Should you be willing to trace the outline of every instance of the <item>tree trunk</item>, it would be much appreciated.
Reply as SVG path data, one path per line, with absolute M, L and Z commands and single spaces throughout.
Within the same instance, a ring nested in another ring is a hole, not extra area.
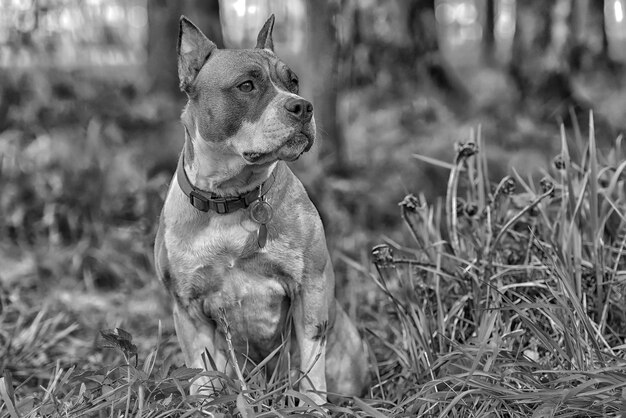
M 406 15 L 408 19 L 408 29 L 411 36 L 410 43 L 411 41 L 415 53 L 419 55 L 425 55 L 439 52 L 439 46 L 437 30 L 437 25 L 435 17 L 435 0 L 412 0 L 403 3 L 408 9 Z
M 182 4 L 175 0 L 151 0 L 147 2 L 148 20 L 148 47 L 147 74 L 151 79 L 150 84 L 151 90 L 175 94 L 179 92 L 178 83 L 176 51 L 179 18 L 182 12 Z
M 307 48 L 306 57 L 308 64 L 303 79 L 303 95 L 312 99 L 317 127 L 319 150 L 320 159 L 326 163 L 330 171 L 337 172 L 345 170 L 346 166 L 344 139 L 337 118 L 338 76 L 338 46 L 336 29 L 333 23 L 333 18 L 336 13 L 334 2 L 327 0 L 321 1 L 306 1 L 307 13 Z
M 219 5 L 218 0 L 149 0 L 147 4 L 148 16 L 148 50 L 147 73 L 151 80 L 151 91 L 156 92 L 162 92 L 174 95 L 179 94 L 177 67 L 176 49 L 180 15 L 185 14 L 212 40 L 220 47 L 223 46 L 221 28 L 219 18 Z
M 588 31 L 592 34 L 600 38 L 601 42 L 600 46 L 589 59 L 593 64 L 595 69 L 599 66 L 604 65 L 613 77 L 621 78 L 623 71 L 623 64 L 613 59 L 611 56 L 609 48 L 609 40 L 607 32 L 607 28 L 604 11 L 605 7 L 605 1 L 597 0 L 589 0 L 588 11 L 589 15 L 588 19 L 589 23 L 589 27 Z
M 534 106 L 529 106 L 546 115 L 557 113 L 561 115 L 567 114 L 573 98 L 568 61 L 566 57 L 567 47 L 554 36 L 558 32 L 555 27 L 555 12 L 553 2 L 547 2 L 543 0 L 525 0 L 517 2 L 517 18 L 516 31 L 514 37 L 512 59 L 510 65 L 510 74 L 520 93 L 523 103 L 527 104 L 528 100 L 540 99 L 540 107 Z
M 219 5 L 219 0 L 184 0 L 183 5 L 183 13 L 198 26 L 208 38 L 216 44 L 218 48 L 223 48 L 224 46 L 222 31 L 220 22 Z
M 485 5 L 485 21 L 482 40 L 483 54 L 483 58 L 486 64 L 490 66 L 495 64 L 495 50 L 496 46 L 495 31 L 495 22 L 496 18 L 495 11 L 495 0 L 486 0 Z
M 445 59 L 440 49 L 435 12 L 435 0 L 413 0 L 401 2 L 408 8 L 406 15 L 408 19 L 408 31 L 410 35 L 411 53 L 417 68 L 418 77 L 426 78 L 428 85 L 436 86 L 439 92 L 443 94 L 448 106 L 457 114 L 463 114 L 470 108 L 471 100 L 471 95 L 459 77 Z

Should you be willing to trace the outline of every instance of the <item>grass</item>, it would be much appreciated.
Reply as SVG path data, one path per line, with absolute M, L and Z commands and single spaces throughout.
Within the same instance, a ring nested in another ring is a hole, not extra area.
M 364 335 L 372 348 L 375 382 L 367 396 L 319 409 L 295 390 L 289 373 L 268 374 L 262 364 L 242 380 L 184 367 L 174 337 L 167 302 L 152 273 L 151 244 L 156 216 L 169 175 L 168 169 L 149 176 L 142 150 L 155 144 L 129 143 L 113 117 L 100 116 L 87 122 L 68 120 L 68 130 L 29 130 L 29 120 L 18 130 L 2 132 L 0 159 L 0 235 L 0 263 L 7 267 L 0 272 L 0 417 L 71 416 L 288 416 L 296 414 L 383 417 L 424 416 L 476 417 L 619 416 L 626 408 L 625 339 L 626 335 L 624 235 L 624 159 L 621 137 L 606 156 L 597 150 L 594 128 L 561 131 L 561 151 L 539 182 L 513 173 L 494 184 L 489 181 L 495 168 L 487 163 L 487 145 L 478 129 L 456 151 L 451 163 L 417 155 L 418 159 L 449 171 L 445 201 L 432 203 L 423 196 L 409 195 L 400 202 L 398 217 L 409 241 L 390 231 L 384 244 L 374 247 L 371 264 L 345 252 L 339 259 L 363 287 L 372 286 L 356 313 Z M 188 395 L 190 380 L 203 375 L 223 380 L 223 390 L 212 398 Z M 36 112 L 62 111 L 74 116 L 70 101 L 65 106 Z M 133 116 L 144 133 L 150 123 Z M 154 308 L 143 300 L 156 300 Z
M 487 165 L 480 153 L 481 140 L 460 145 L 455 163 L 451 168 L 445 207 L 432 207 L 411 194 L 401 204 L 403 217 L 415 240 L 416 248 L 375 247 L 374 258 L 379 275 L 371 275 L 383 293 L 387 295 L 393 315 L 388 332 L 372 332 L 387 348 L 387 358 L 379 363 L 379 384 L 372 398 L 382 398 L 377 407 L 388 416 L 499 416 L 507 417 L 548 416 L 617 416 L 624 410 L 626 379 L 623 357 L 624 324 L 623 319 L 624 262 L 622 256 L 626 240 L 623 230 L 624 214 L 623 167 L 620 138 L 608 159 L 599 159 L 592 123 L 586 149 L 576 149 L 581 161 L 571 161 L 564 129 L 562 152 L 541 182 L 541 191 L 520 177 L 506 177 L 493 191 L 485 180 Z

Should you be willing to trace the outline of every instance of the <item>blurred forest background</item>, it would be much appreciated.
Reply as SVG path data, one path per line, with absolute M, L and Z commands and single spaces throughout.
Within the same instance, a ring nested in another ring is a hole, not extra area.
M 275 42 L 277 54 L 300 75 L 303 96 L 313 100 L 319 129 L 319 143 L 293 166 L 322 213 L 338 276 L 338 294 L 352 316 L 374 322 L 362 310 L 377 304 L 381 297 L 352 265 L 354 260 L 368 270 L 370 246 L 384 240 L 401 244 L 405 239 L 397 203 L 407 192 L 422 193 L 432 201 L 444 194 L 448 168 L 414 157 L 414 153 L 451 162 L 455 144 L 482 135 L 493 178 L 498 180 L 514 166 L 525 178 L 540 175 L 560 148 L 559 125 L 563 122 L 570 135 L 587 130 L 589 110 L 594 110 L 599 147 L 608 147 L 626 126 L 626 96 L 624 70 L 626 63 L 626 0 L 326 0 L 322 1 L 288 0 L 0 0 L 0 330 L 0 369 L 10 369 L 17 381 L 45 379 L 43 367 L 55 362 L 100 364 L 107 354 L 96 343 L 98 329 L 119 326 L 132 331 L 141 350 L 153 346 L 159 319 L 167 336 L 173 335 L 168 299 L 152 272 L 152 245 L 159 212 L 184 138 L 178 119 L 185 98 L 178 90 L 175 49 L 179 16 L 184 13 L 221 47 L 252 47 L 258 30 L 270 13 L 276 13 Z M 31 330 L 46 317 L 48 326 L 60 330 L 58 340 L 44 340 Z M 39 344 L 38 354 L 15 350 L 16 344 Z

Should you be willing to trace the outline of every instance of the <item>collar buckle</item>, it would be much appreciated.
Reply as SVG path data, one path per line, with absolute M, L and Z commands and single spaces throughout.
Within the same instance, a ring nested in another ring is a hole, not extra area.
M 223 198 L 219 199 L 213 200 L 214 205 L 214 210 L 219 214 L 224 214 L 229 213 L 228 203 L 227 203 L 226 199 Z
M 199 210 L 203 212 L 208 212 L 210 207 L 209 206 L 209 202 L 207 198 L 195 190 L 191 190 L 189 194 L 189 200 L 192 206 Z

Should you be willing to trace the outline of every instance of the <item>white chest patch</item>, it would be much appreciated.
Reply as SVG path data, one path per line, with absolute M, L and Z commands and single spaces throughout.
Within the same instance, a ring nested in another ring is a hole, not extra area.
M 207 225 L 196 231 L 185 228 L 188 233 L 183 236 L 175 233 L 173 228 L 166 229 L 165 238 L 172 263 L 177 272 L 186 275 L 190 274 L 199 266 L 209 264 L 216 265 L 220 264 L 225 267 L 234 267 L 237 259 L 250 255 L 251 241 L 255 239 L 258 227 L 256 223 L 247 219 L 239 221 L 237 215 L 224 215 L 230 217 L 236 218 L 237 222 L 229 222 L 225 219 L 213 218 Z

